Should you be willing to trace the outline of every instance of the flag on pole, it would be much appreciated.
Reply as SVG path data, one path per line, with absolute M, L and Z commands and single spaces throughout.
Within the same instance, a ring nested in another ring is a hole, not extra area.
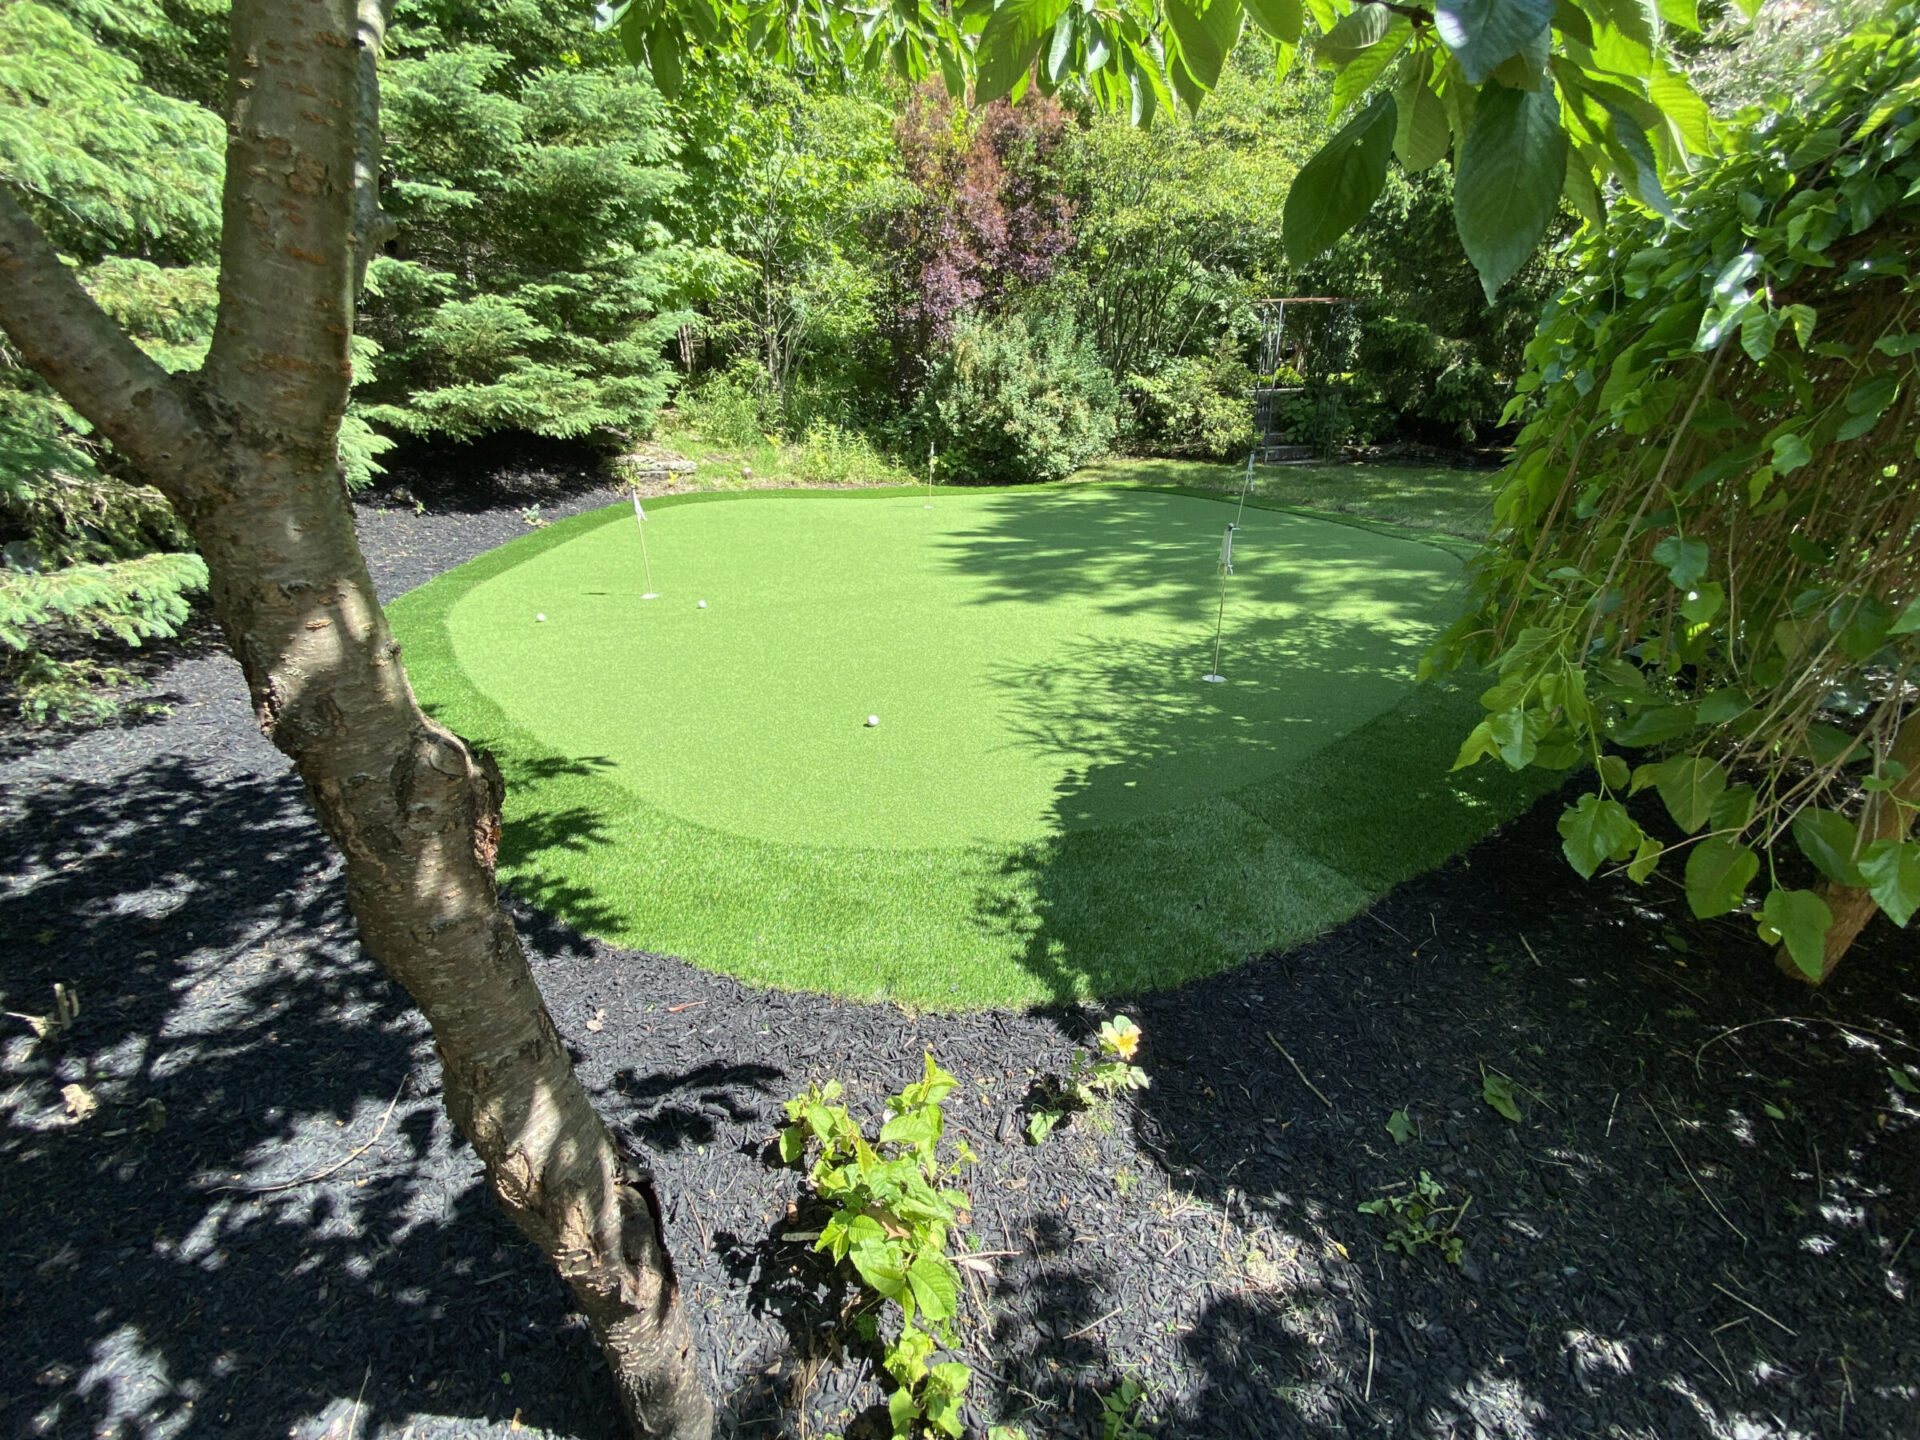
M 637 489 L 631 494 L 636 517 L 636 526 L 640 536 L 643 560 L 643 571 L 646 583 L 646 591 L 641 598 L 646 599 L 659 598 L 653 590 L 650 571 L 650 561 L 647 555 L 645 535 L 645 517 Z

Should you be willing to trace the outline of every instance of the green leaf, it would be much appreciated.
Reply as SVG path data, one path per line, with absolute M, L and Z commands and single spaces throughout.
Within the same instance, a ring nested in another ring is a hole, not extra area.
M 1396 106 L 1391 92 L 1378 95 L 1301 168 L 1289 190 L 1283 213 L 1283 236 L 1287 257 L 1293 264 L 1305 264 L 1326 250 L 1364 216 L 1383 190 L 1397 119 Z
M 1890 1065 L 1886 1069 L 1889 1077 L 1898 1089 L 1908 1094 L 1920 1094 L 1920 1085 L 1903 1069 Z
M 1451 142 L 1451 131 L 1444 104 L 1429 86 L 1430 56 L 1424 53 L 1408 59 L 1396 92 L 1397 120 L 1393 152 L 1407 170 L 1416 172 L 1429 168 L 1445 157 Z
M 1672 757 L 1657 767 L 1656 780 L 1658 791 L 1675 823 L 1689 834 L 1699 831 L 1710 819 L 1713 803 L 1725 789 L 1727 782 L 1725 768 L 1719 761 L 1691 755 Z
M 919 1107 L 891 1119 L 883 1126 L 878 1137 L 881 1142 L 922 1146 L 932 1145 L 938 1140 L 941 1127 L 936 1113 L 929 1108 Z
M 922 1410 L 909 1389 L 904 1386 L 895 1390 L 888 1402 L 888 1412 L 895 1437 L 911 1437 L 914 1421 L 921 1417 Z
M 1691 151 L 1709 155 L 1717 148 L 1711 114 L 1707 105 L 1683 73 L 1662 66 L 1648 81 L 1649 97 L 1675 125 Z
M 1402 1108 L 1392 1112 L 1385 1124 L 1385 1128 L 1399 1146 L 1411 1143 L 1417 1136 L 1417 1128 L 1406 1110 Z
M 1603 784 L 1608 788 L 1614 790 L 1626 788 L 1631 780 L 1630 768 L 1624 758 L 1611 754 L 1601 755 L 1596 767 Z
M 1754 787 L 1743 784 L 1730 787 L 1715 799 L 1710 811 L 1709 822 L 1710 828 L 1717 830 L 1743 831 L 1752 818 L 1756 796 Z
M 801 1126 L 791 1125 L 782 1128 L 779 1133 L 778 1145 L 780 1158 L 783 1163 L 790 1164 L 797 1162 L 805 1152 L 805 1133 Z
M 1684 734 L 1697 724 L 1695 708 L 1688 705 L 1635 706 L 1620 720 L 1609 727 L 1608 736 L 1614 743 L 1637 748 L 1657 744 Z
M 1475 108 L 1474 119 L 1455 165 L 1455 221 L 1462 242 L 1479 275 L 1489 302 L 1534 252 L 1556 213 L 1564 179 L 1569 142 L 1559 123 L 1559 100 L 1549 87 L 1536 91 L 1511 89 L 1494 83 L 1482 91 Z
M 1335 79 L 1329 117 L 1335 119 L 1366 93 L 1404 47 L 1413 33 L 1411 22 L 1404 17 L 1395 15 L 1382 38 L 1342 67 Z M 1399 128 L 1396 124 L 1396 141 Z
M 1736 910 L 1744 900 L 1746 889 L 1759 870 L 1759 858 L 1755 852 L 1727 837 L 1714 835 L 1693 847 L 1685 869 L 1685 890 L 1690 907 L 1698 918 L 1710 918 Z
M 897 1247 L 889 1243 L 870 1241 L 854 1245 L 848 1256 L 865 1283 L 885 1297 L 897 1300 L 907 1292 L 907 1268 Z
M 1536 43 L 1553 18 L 1553 0 L 1438 0 L 1434 7 L 1435 27 L 1443 43 L 1455 54 L 1471 85 L 1481 85 L 1498 64 Z M 1558 194 L 1559 182 L 1556 177 L 1553 193 Z
M 1710 556 L 1709 546 L 1703 541 L 1669 534 L 1656 544 L 1652 553 L 1653 562 L 1668 567 L 1669 578 L 1676 587 L 1683 591 L 1692 590 L 1706 574 Z
M 1018 81 L 1027 74 L 1066 7 L 1069 0 L 1006 0 L 988 16 L 977 45 L 976 104 L 983 105 L 1008 96 Z
M 1246 13 L 1260 28 L 1273 38 L 1287 44 L 1297 44 L 1302 37 L 1304 16 L 1300 0 L 1245 0 Z
M 1397 18 L 1387 5 L 1369 0 L 1356 7 L 1314 43 L 1314 52 L 1323 65 L 1344 67 L 1385 37 L 1392 23 Z
M 1515 1123 L 1521 1122 L 1523 1117 L 1517 1104 L 1515 1088 L 1512 1082 L 1503 1076 L 1489 1072 L 1483 1075 L 1482 1093 L 1484 1102 L 1505 1118 Z
M 1862 853 L 1858 867 L 1873 899 L 1895 924 L 1904 928 L 1916 909 L 1920 909 L 1920 842 L 1905 842 L 1895 839 L 1883 839 L 1868 845 Z
M 1854 859 L 1858 833 L 1853 821 L 1838 812 L 1817 807 L 1808 807 L 1798 812 L 1792 823 L 1792 833 L 1800 849 L 1823 875 L 1841 886 L 1863 887 L 1865 883 Z
M 1164 13 L 1178 43 L 1181 57 L 1192 77 L 1203 90 L 1210 90 L 1216 85 L 1226 58 L 1239 34 L 1242 19 L 1241 0 L 1211 0 L 1204 11 L 1198 10 L 1187 0 L 1164 0 Z
M 1642 839 L 1643 833 L 1620 802 L 1589 792 L 1563 811 L 1557 825 L 1566 858 L 1583 878 L 1591 878 L 1605 859 L 1626 859 Z
M 1628 877 L 1636 883 L 1642 883 L 1652 875 L 1665 851 L 1659 841 L 1650 836 L 1643 839 L 1627 869 Z
M 1725 604 L 1725 589 L 1717 582 L 1707 581 L 1700 584 L 1688 591 L 1679 608 L 1684 619 L 1695 625 L 1706 625 L 1720 613 Z
M 1787 475 L 1807 464 L 1812 459 L 1812 452 L 1806 438 L 1798 432 L 1790 431 L 1775 438 L 1772 448 L 1772 465 L 1776 472 L 1782 476 Z
M 679 27 L 663 18 L 655 22 L 647 34 L 646 45 L 649 68 L 656 86 L 669 101 L 679 98 L 683 81 L 683 44 Z
M 936 1322 L 951 1318 L 957 1310 L 958 1276 L 950 1262 L 929 1250 L 922 1250 L 906 1273 L 906 1280 L 920 1309 L 928 1319 Z
M 1831 910 L 1823 899 L 1811 890 L 1776 889 L 1769 892 L 1760 912 L 1763 933 L 1782 942 L 1797 966 L 1811 978 L 1818 979 L 1824 974 L 1825 938 L 1833 923 Z
M 1920 599 L 1915 599 L 1908 604 L 1899 616 L 1890 626 L 1888 631 L 1888 635 L 1900 635 L 1920 632 Z

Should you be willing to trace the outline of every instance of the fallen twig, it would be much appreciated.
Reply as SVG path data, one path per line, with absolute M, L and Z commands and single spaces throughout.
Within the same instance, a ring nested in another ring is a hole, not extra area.
M 1696 1050 L 1693 1058 L 1697 1076 L 1704 1078 L 1700 1062 L 1702 1055 L 1713 1044 L 1727 1039 L 1745 1029 L 1775 1023 L 1828 1024 L 1847 1033 L 1867 1035 L 1910 1050 L 1920 1051 L 1920 1046 L 1909 1040 L 1866 1027 L 1848 1024 L 1825 1017 L 1805 1016 L 1774 1016 L 1731 1027 L 1709 1038 Z
M 1714 1288 L 1797 1339 L 1797 1332 L 1759 1307 L 1746 1300 L 1731 1290 L 1717 1282 L 1711 1282 Z
M 677 1014 L 689 1009 L 703 1006 L 709 1003 L 706 999 L 678 1004 L 666 1007 L 666 1013 Z
M 215 1191 L 233 1191 L 255 1195 L 274 1193 L 318 1182 L 335 1174 L 374 1146 L 380 1139 L 391 1118 L 410 1075 L 410 1071 L 402 1079 L 377 1129 L 372 1137 L 337 1163 L 321 1171 L 303 1178 L 264 1186 L 224 1185 L 214 1187 Z
M 1063 1341 L 1078 1338 L 1118 1315 L 1127 1307 L 1123 1304 L 1092 1322 L 1062 1337 Z
M 1313 1084 L 1299 1064 L 1273 1036 L 1267 1031 L 1267 1038 L 1289 1063 L 1309 1090 L 1330 1110 L 1334 1108 L 1331 1101 Z
M 1685 1172 L 1718 1217 L 1746 1243 L 1752 1245 L 1753 1241 L 1725 1213 L 1697 1178 L 1677 1145 L 1653 1108 L 1643 1097 L 1643 1103 L 1682 1165 Z

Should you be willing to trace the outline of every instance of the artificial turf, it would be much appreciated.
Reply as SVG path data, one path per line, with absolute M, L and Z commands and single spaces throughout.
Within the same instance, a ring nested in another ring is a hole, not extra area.
M 1209 684 L 1221 532 L 1235 511 L 1216 499 L 1130 487 L 912 492 L 693 496 L 649 503 L 646 544 L 657 599 L 648 599 L 634 512 L 619 506 L 547 528 L 453 571 L 390 607 L 421 697 L 458 730 L 496 752 L 510 783 L 501 869 L 519 890 L 593 934 L 768 983 L 934 1006 L 1006 1004 L 1138 991 L 1212 972 L 1324 929 L 1472 840 L 1531 798 L 1530 785 L 1483 767 L 1456 777 L 1445 768 L 1478 707 L 1463 691 L 1411 687 L 1412 668 L 1458 588 L 1459 560 L 1443 550 L 1366 529 L 1250 507 L 1238 535 L 1224 621 L 1223 684 Z

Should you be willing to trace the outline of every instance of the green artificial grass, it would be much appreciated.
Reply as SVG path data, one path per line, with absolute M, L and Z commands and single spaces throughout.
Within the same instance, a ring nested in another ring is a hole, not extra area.
M 1497 472 L 1432 466 L 1369 464 L 1259 466 L 1255 471 L 1254 494 L 1267 502 L 1294 508 L 1366 519 L 1422 535 L 1455 537 L 1478 544 L 1488 537 L 1500 478 Z M 1245 464 L 1220 464 L 1147 458 L 1109 460 L 1079 473 L 1076 479 L 1183 487 L 1238 494 L 1245 478 Z
M 519 891 L 590 933 L 766 983 L 946 1008 L 1123 994 L 1211 973 L 1326 928 L 1470 842 L 1530 799 L 1538 782 L 1483 767 L 1452 776 L 1446 766 L 1479 710 L 1470 693 L 1409 684 L 1419 654 L 1452 607 L 1460 563 L 1446 551 L 1374 531 L 1250 506 L 1236 542 L 1219 685 L 1209 684 L 1220 536 L 1234 509 L 1212 498 L 1146 489 L 1076 487 L 1000 491 L 900 491 L 692 496 L 649 502 L 647 541 L 657 599 L 646 600 L 633 510 L 618 505 L 519 539 L 417 590 L 390 607 L 419 694 L 454 728 L 495 752 L 510 782 L 501 869 Z

